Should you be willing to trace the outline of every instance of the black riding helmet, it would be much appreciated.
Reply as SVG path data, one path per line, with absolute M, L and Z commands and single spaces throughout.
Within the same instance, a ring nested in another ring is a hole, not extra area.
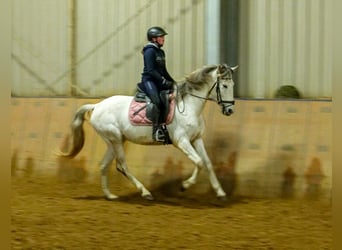
M 154 38 L 167 35 L 168 34 L 163 28 L 159 27 L 155 26 L 157 27 L 152 27 L 148 29 L 147 33 L 147 37 L 148 41 L 152 41 L 152 38 Z

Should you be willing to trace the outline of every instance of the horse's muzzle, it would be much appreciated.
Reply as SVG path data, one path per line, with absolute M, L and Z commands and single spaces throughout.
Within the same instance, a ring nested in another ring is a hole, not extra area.
M 224 105 L 222 102 L 221 106 L 222 104 L 222 113 L 227 116 L 229 116 L 233 114 L 234 112 L 234 106 L 235 102 L 233 101 L 228 101 L 224 102 L 229 104 Z
M 233 114 L 234 112 L 233 106 L 228 106 L 230 107 L 223 107 L 222 112 L 224 115 L 229 116 Z

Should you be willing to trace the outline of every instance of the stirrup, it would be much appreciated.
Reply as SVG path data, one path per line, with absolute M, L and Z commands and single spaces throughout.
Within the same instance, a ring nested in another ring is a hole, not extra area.
M 160 128 L 158 128 L 153 135 L 153 140 L 159 142 L 164 142 L 165 140 L 165 135 L 162 129 Z

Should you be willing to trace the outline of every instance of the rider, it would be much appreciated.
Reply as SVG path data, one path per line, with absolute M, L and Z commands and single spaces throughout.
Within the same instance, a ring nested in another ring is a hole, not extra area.
M 143 70 L 141 83 L 137 84 L 139 88 L 144 91 L 151 100 L 154 105 L 153 110 L 152 124 L 153 124 L 152 134 L 153 140 L 158 141 L 164 142 L 165 136 L 159 120 L 160 114 L 163 109 L 163 104 L 160 97 L 160 92 L 163 90 L 171 90 L 173 87 L 173 83 L 175 82 L 168 72 L 166 68 L 165 56 L 165 52 L 161 48 L 164 44 L 164 36 L 168 34 L 163 28 L 159 27 L 152 27 L 147 30 L 147 38 L 149 42 L 144 47 L 142 51 L 144 60 L 144 66 Z

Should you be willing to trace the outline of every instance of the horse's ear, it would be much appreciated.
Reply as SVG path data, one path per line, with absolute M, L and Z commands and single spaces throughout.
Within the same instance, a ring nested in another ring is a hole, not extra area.
M 239 67 L 239 65 L 235 65 L 237 66 L 231 67 L 231 69 L 234 73 Z
M 225 72 L 226 68 L 228 68 L 227 64 L 219 64 L 218 67 L 218 72 L 221 73 Z

